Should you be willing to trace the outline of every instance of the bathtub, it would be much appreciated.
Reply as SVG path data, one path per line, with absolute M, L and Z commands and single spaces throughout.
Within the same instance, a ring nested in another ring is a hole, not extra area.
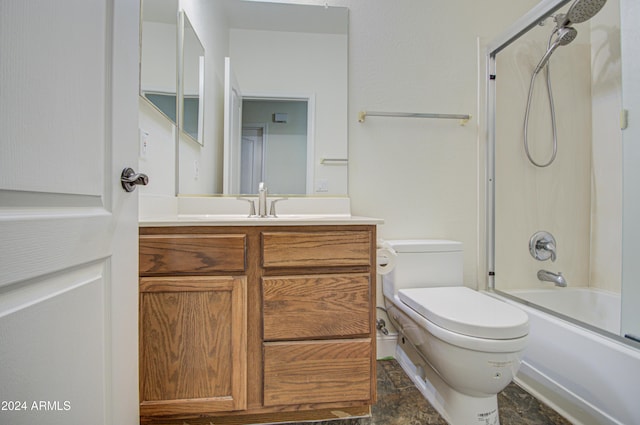
M 609 332 L 619 335 L 620 329 L 621 303 L 620 294 L 601 290 L 586 288 L 554 288 L 549 289 L 508 291 L 509 294 L 536 305 Z
M 489 293 L 521 308 L 529 314 L 530 324 L 529 345 L 525 351 L 523 361 L 515 380 L 522 387 L 555 409 L 574 424 L 610 424 L 629 425 L 640 424 L 640 404 L 637 399 L 640 388 L 640 351 L 589 328 L 591 326 L 615 332 L 619 329 L 620 299 L 615 294 L 582 288 L 555 288 L 542 290 L 511 291 L 502 296 L 498 293 Z M 583 326 L 560 318 L 526 303 L 532 303 L 584 322 L 590 326 Z M 514 300 L 513 295 L 527 301 L 524 303 Z

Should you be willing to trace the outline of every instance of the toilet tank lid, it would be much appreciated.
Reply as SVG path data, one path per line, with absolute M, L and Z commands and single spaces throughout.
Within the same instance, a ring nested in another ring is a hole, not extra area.
M 462 242 L 449 240 L 433 239 L 405 239 L 401 240 L 386 240 L 385 242 L 389 244 L 396 252 L 410 253 L 425 252 L 457 252 L 463 250 Z

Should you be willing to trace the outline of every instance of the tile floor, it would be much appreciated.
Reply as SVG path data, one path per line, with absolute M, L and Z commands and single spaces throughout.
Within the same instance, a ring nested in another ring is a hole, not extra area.
M 315 425 L 443 425 L 448 425 L 433 407 L 427 402 L 395 360 L 379 360 L 377 370 L 378 400 L 372 411 L 372 418 L 367 418 L 319 422 Z M 512 383 L 498 395 L 499 412 L 501 425 L 570 425 L 570 423 L 550 408 L 537 400 L 519 387 Z

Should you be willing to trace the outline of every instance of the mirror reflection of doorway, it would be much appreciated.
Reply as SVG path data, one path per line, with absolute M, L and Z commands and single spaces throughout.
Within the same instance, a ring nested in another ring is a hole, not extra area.
M 260 182 L 265 180 L 264 171 L 264 144 L 265 125 L 249 126 L 243 126 L 241 140 L 241 193 L 248 194 L 258 193 L 258 187 Z
M 307 189 L 308 99 L 247 98 L 243 98 L 242 103 L 241 171 L 241 193 L 257 193 L 259 181 L 264 181 L 270 193 L 289 194 L 305 194 Z

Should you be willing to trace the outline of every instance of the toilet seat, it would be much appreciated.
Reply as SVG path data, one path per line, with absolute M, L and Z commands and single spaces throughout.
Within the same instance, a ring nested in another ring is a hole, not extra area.
M 499 340 L 522 338 L 528 334 L 528 317 L 525 312 L 496 299 L 466 287 L 433 287 L 429 288 L 419 288 L 405 289 L 398 291 L 399 300 L 425 318 L 440 327 L 452 332 L 472 337 Z

